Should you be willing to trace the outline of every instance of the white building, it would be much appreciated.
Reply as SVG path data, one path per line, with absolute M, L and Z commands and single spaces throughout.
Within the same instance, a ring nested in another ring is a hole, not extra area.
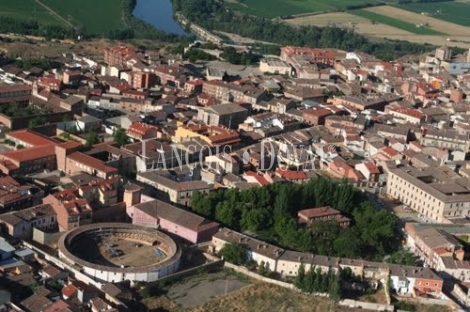
M 291 68 L 287 63 L 281 60 L 272 58 L 269 58 L 265 59 L 261 59 L 259 69 L 264 73 L 269 73 L 285 75 L 290 75 L 292 69 Z

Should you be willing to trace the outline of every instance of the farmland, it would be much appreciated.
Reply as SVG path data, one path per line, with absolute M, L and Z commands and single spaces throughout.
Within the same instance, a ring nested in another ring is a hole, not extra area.
M 41 23 L 49 25 L 56 25 L 62 23 L 59 19 L 55 17 L 46 9 L 42 6 L 37 3 L 33 0 L 0 0 L 0 13 L 2 16 L 6 16 L 14 18 L 25 19 L 25 17 L 30 19 L 34 19 Z M 29 14 L 24 14 L 27 12 Z
M 350 6 L 364 5 L 368 3 L 375 3 L 374 1 L 364 0 L 346 0 L 348 1 L 340 0 L 229 0 L 225 2 L 227 6 L 235 10 L 249 14 L 269 18 L 275 18 L 280 16 L 284 16 L 308 13 L 330 11 L 338 9 L 342 9 L 343 10 Z
M 75 1 L 53 0 L 42 0 L 38 1 L 32 0 L 0 0 L 0 15 L 24 20 L 35 19 L 41 24 L 54 25 L 60 25 L 64 27 L 71 27 L 72 24 L 75 27 L 84 27 L 88 33 L 98 35 L 105 33 L 111 30 L 123 29 L 124 25 L 121 18 L 121 0 L 85 0 Z
M 443 35 L 443 33 L 430 28 L 424 27 L 418 27 L 414 24 L 407 22 L 403 20 L 380 14 L 372 11 L 365 10 L 359 9 L 361 10 L 356 10 L 350 11 L 350 13 L 367 19 L 371 21 L 371 23 L 380 23 L 400 29 L 413 33 L 420 35 Z
M 470 26 L 470 19 L 469 15 L 470 11 L 470 4 L 461 2 L 443 2 L 433 3 L 427 2 L 429 3 L 411 3 L 399 5 L 399 8 L 410 11 L 420 14 L 425 13 L 434 18 L 465 26 Z
M 86 0 L 74 1 L 52 0 L 40 0 L 42 2 L 62 17 L 75 26 L 84 26 L 87 32 L 93 34 L 102 34 L 112 30 L 123 29 L 124 25 L 121 18 L 121 0 Z

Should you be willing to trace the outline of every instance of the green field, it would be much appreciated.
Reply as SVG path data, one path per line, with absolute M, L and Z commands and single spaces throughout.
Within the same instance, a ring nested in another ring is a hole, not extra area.
M 456 2 L 443 2 L 431 3 L 412 3 L 396 6 L 402 9 L 421 14 L 422 12 L 429 13 L 431 17 L 457 24 L 464 26 L 470 26 L 470 4 L 466 3 Z
M 419 28 L 414 24 L 410 23 L 383 15 L 375 13 L 370 11 L 362 10 L 353 10 L 347 12 L 370 20 L 390 26 L 410 32 L 415 34 L 422 35 L 444 35 L 444 34 L 435 30 L 428 28 L 422 28 L 424 27 Z
M 34 19 L 41 23 L 50 25 L 62 23 L 48 11 L 43 7 L 38 4 L 33 0 L 0 0 L 0 15 L 5 16 L 21 19 Z
M 48 0 L 41 0 L 41 2 L 48 6 L 61 16 L 76 26 L 84 25 L 87 33 L 94 34 L 104 34 L 111 30 L 121 29 L 125 28 L 121 18 L 121 0 Z
M 249 14 L 269 18 L 314 12 L 330 11 L 336 9 L 344 9 L 349 6 L 361 5 L 368 3 L 376 3 L 372 0 L 233 0 L 225 2 L 226 6 L 238 11 Z

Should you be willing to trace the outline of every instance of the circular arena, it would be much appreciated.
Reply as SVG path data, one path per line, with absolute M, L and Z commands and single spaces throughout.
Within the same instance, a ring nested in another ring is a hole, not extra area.
M 162 232 L 150 228 L 123 223 L 98 223 L 79 227 L 66 233 L 60 238 L 58 243 L 59 257 L 76 269 L 84 273 L 98 282 L 117 282 L 125 280 L 136 281 L 155 281 L 177 271 L 180 262 L 181 250 L 171 238 Z

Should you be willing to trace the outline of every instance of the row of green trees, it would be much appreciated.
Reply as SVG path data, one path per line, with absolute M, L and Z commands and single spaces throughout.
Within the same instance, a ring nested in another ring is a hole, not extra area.
M 60 39 L 73 38 L 77 36 L 78 34 L 76 30 L 72 28 L 68 27 L 64 27 L 57 25 L 47 25 L 40 23 L 36 20 L 30 19 L 32 20 L 17 19 L 12 17 L 4 16 L 0 16 L 0 33 L 14 33 L 21 34 L 44 37 L 47 39 Z
M 195 193 L 192 198 L 192 209 L 197 213 L 211 219 L 216 220 L 225 226 L 238 231 L 249 231 L 257 234 L 260 239 L 286 248 L 323 255 L 376 260 L 396 251 L 399 245 L 400 239 L 397 229 L 398 221 L 395 215 L 385 210 L 378 210 L 364 197 L 362 193 L 347 183 L 338 183 L 325 178 L 318 178 L 301 185 L 276 183 L 265 187 L 252 188 L 245 190 L 232 189 L 215 191 L 208 194 Z M 348 228 L 343 228 L 333 221 L 316 221 L 309 227 L 300 225 L 297 220 L 298 210 L 329 205 L 334 207 L 352 220 L 352 225 Z
M 349 51 L 358 50 L 368 53 L 385 60 L 392 60 L 407 54 L 423 53 L 433 49 L 432 45 L 411 43 L 406 41 L 396 40 L 387 40 L 373 41 L 351 30 L 334 27 L 317 27 L 313 26 L 293 27 L 281 21 L 276 21 L 236 12 L 227 8 L 223 1 L 213 0 L 173 0 L 174 10 L 181 12 L 188 20 L 210 30 L 217 30 L 236 34 L 257 40 L 271 42 L 276 44 L 330 48 L 335 48 Z
M 220 57 L 226 61 L 232 64 L 243 65 L 250 65 L 259 62 L 260 59 L 260 55 L 249 52 L 238 53 L 235 48 L 231 47 L 226 47 L 228 48 L 224 48 L 223 52 L 221 53 Z
M 340 299 L 341 295 L 341 282 L 340 275 L 333 272 L 331 270 L 324 274 L 320 268 L 315 268 L 315 266 L 311 266 L 307 273 L 304 264 L 301 264 L 298 271 L 294 284 L 298 289 L 304 292 L 313 293 L 329 293 L 331 299 L 336 301 Z

